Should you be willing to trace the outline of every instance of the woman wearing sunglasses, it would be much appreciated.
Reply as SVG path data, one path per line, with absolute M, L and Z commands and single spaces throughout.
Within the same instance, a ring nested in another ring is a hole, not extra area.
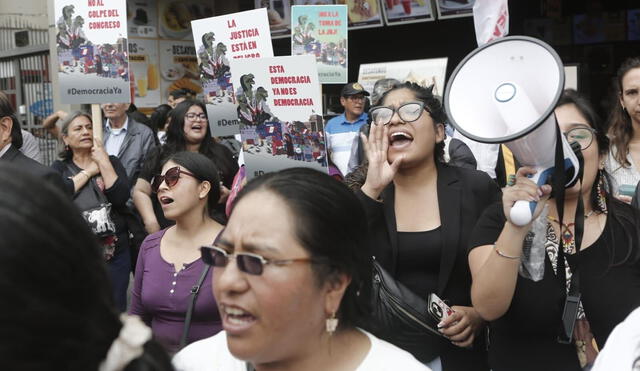
M 61 139 L 64 144 L 64 149 L 60 154 L 61 159 L 54 162 L 51 166 L 61 174 L 66 181 L 69 191 L 73 196 L 74 203 L 81 211 L 99 239 L 108 266 L 116 304 L 120 311 L 126 310 L 129 275 L 131 266 L 130 259 L 128 230 L 124 214 L 129 196 L 129 187 L 125 169 L 117 158 L 107 154 L 100 140 L 94 140 L 92 128 L 92 120 L 90 115 L 81 111 L 77 111 L 68 115 L 61 125 Z
M 174 353 L 183 345 L 212 335 L 221 330 L 220 318 L 211 290 L 211 273 L 200 259 L 199 246 L 206 244 L 211 244 L 222 229 L 222 225 L 211 217 L 220 196 L 218 172 L 214 164 L 204 155 L 185 151 L 174 154 L 162 165 L 162 174 L 154 177 L 151 186 L 157 197 L 167 218 L 174 221 L 175 225 L 150 235 L 142 243 L 136 268 L 130 313 L 139 315 L 151 327 L 155 337 L 169 353 Z M 192 297 L 192 288 L 199 285 L 190 323 L 185 320 Z M 184 340 L 185 327 L 189 336 Z
M 492 370 L 576 370 L 589 369 L 613 328 L 640 304 L 639 223 L 640 212 L 612 197 L 604 165 L 609 143 L 589 104 L 574 91 L 567 90 L 554 111 L 560 128 L 570 141 L 579 144 L 584 161 L 582 181 L 564 192 L 564 219 L 560 223 L 556 202 L 546 202 L 551 189 L 549 185 L 538 187 L 526 177 L 533 170 L 524 167 L 518 171 L 515 185 L 505 189 L 501 202 L 488 208 L 473 232 L 469 262 L 473 277 L 472 296 L 474 306 L 484 319 L 491 322 L 489 357 Z M 538 200 L 534 222 L 522 227 L 514 225 L 508 217 L 510 208 L 518 200 Z M 543 252 L 544 270 L 537 281 L 522 276 L 529 259 L 522 259 L 524 240 Z M 583 215 L 582 242 L 576 247 L 576 210 Z M 562 316 L 567 296 L 577 298 L 573 302 L 575 317 Z M 562 333 L 561 318 L 575 324 L 574 330 Z
M 238 170 L 238 165 L 229 149 L 212 138 L 205 105 L 199 101 L 187 100 L 178 104 L 169 114 L 169 123 L 166 133 L 166 143 L 160 147 L 156 147 L 147 157 L 133 191 L 133 201 L 144 222 L 145 228 L 148 233 L 154 233 L 173 224 L 163 213 L 161 205 L 156 198 L 152 195 L 151 182 L 154 175 L 159 173 L 162 165 L 167 158 L 180 151 L 189 151 L 203 154 L 213 162 L 220 172 L 220 176 L 223 187 L 223 194 L 227 193 L 233 182 L 233 178 Z M 216 219 L 224 223 L 224 205 L 220 205 L 216 207 Z
M 426 301 L 429 294 L 434 293 L 454 309 L 454 314 L 439 324 L 442 338 L 431 334 L 429 343 L 423 343 L 425 335 L 407 344 L 388 337 L 393 342 L 411 352 L 416 358 L 435 369 L 452 370 L 488 370 L 482 331 L 484 323 L 471 304 L 470 293 L 471 280 L 467 260 L 467 244 L 470 232 L 484 209 L 499 198 L 500 190 L 487 174 L 479 171 L 450 166 L 443 162 L 445 113 L 439 99 L 432 94 L 432 89 L 406 82 L 388 90 L 381 98 L 378 105 L 370 110 L 372 124 L 368 138 L 361 135 L 369 163 L 365 183 L 356 193 L 365 208 L 369 225 L 370 243 L 377 261 L 401 284 Z M 393 333 L 394 329 L 387 329 L 386 333 Z
M 213 371 L 282 369 L 287 370 L 429 370 L 409 354 L 355 327 L 354 323 L 368 313 L 366 305 L 371 282 L 371 264 L 365 238 L 366 228 L 365 216 L 356 198 L 344 185 L 327 175 L 310 169 L 295 168 L 262 176 L 249 182 L 236 199 L 229 223 L 214 245 L 201 247 L 203 261 L 213 266 L 213 289 L 223 321 L 224 332 L 188 346 L 174 357 L 174 365 L 181 371 Z

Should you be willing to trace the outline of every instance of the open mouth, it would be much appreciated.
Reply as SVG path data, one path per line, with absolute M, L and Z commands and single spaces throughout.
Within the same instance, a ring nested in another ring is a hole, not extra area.
M 196 125 L 192 125 L 191 129 L 195 131 L 199 131 L 203 129 L 203 126 L 198 124 L 194 124 Z
M 161 205 L 167 205 L 172 203 L 175 201 L 171 198 L 166 196 L 161 196 L 159 199 Z
M 234 332 L 244 330 L 251 326 L 256 320 L 255 316 L 239 307 L 223 305 L 222 308 L 223 325 L 226 331 Z
M 405 132 L 395 132 L 389 135 L 389 143 L 392 148 L 401 148 L 407 146 L 413 141 L 413 137 L 409 134 Z

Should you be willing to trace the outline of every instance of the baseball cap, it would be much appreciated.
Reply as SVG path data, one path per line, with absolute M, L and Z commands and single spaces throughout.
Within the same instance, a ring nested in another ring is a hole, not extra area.
M 349 83 L 344 86 L 341 92 L 341 96 L 350 96 L 360 94 L 362 94 L 366 96 L 367 96 L 371 95 L 365 90 L 364 89 L 360 83 L 356 82 L 352 83 Z

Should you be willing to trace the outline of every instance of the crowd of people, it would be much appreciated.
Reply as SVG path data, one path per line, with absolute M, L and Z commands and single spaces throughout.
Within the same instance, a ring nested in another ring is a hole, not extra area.
M 205 105 L 189 91 L 177 91 L 148 118 L 127 103 L 102 104 L 104 138 L 95 137 L 92 116 L 85 112 L 55 112 L 43 125 L 60 139 L 60 157 L 49 168 L 28 157 L 26 141 L 8 97 L 0 91 L 0 285 L 7 302 L 0 317 L 2 369 L 129 370 L 631 370 L 640 367 L 640 333 L 637 322 L 640 299 L 640 168 L 640 58 L 630 58 L 620 66 L 616 80 L 617 98 L 607 121 L 600 119 L 587 99 L 573 90 L 565 90 L 554 110 L 559 129 L 582 159 L 581 179 L 563 192 L 547 184 L 538 186 L 528 178 L 536 171 L 527 167 L 490 174 L 476 169 L 476 159 L 463 142 L 453 139 L 442 99 L 429 87 L 389 79 L 379 80 L 370 95 L 359 83 L 347 83 L 340 93 L 344 113 L 327 122 L 325 133 L 329 175 L 303 167 L 265 174 L 246 182 L 237 151 L 222 138 L 213 138 Z M 512 222 L 509 211 L 516 201 L 537 201 L 532 221 L 523 226 Z M 538 257 L 537 274 L 531 274 L 536 251 Z

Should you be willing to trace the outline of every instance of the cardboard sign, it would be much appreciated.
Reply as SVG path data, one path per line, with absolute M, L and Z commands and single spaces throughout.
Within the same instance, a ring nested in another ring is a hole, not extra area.
M 238 108 L 234 87 L 231 81 L 234 73 L 231 61 L 252 58 L 273 57 L 273 51 L 266 8 L 258 9 L 199 20 L 192 22 L 193 35 L 197 53 L 199 74 L 203 89 L 211 131 L 214 136 L 227 136 L 239 133 Z
M 291 55 L 311 55 L 315 58 L 321 83 L 339 83 L 344 84 L 348 82 L 347 45 L 348 26 L 347 5 L 293 5 L 292 10 L 292 21 L 293 25 Z
M 322 109 L 320 85 L 314 56 L 305 55 L 255 59 L 242 59 L 233 62 L 234 75 L 233 80 L 239 105 L 238 112 L 245 164 L 248 178 L 291 167 L 308 167 L 327 172 L 325 141 L 321 114 Z
M 63 104 L 103 103 L 111 103 L 130 102 L 129 65 L 127 47 L 127 21 L 125 0 L 55 0 L 54 5 L 55 12 L 59 86 L 61 90 L 61 99 Z

